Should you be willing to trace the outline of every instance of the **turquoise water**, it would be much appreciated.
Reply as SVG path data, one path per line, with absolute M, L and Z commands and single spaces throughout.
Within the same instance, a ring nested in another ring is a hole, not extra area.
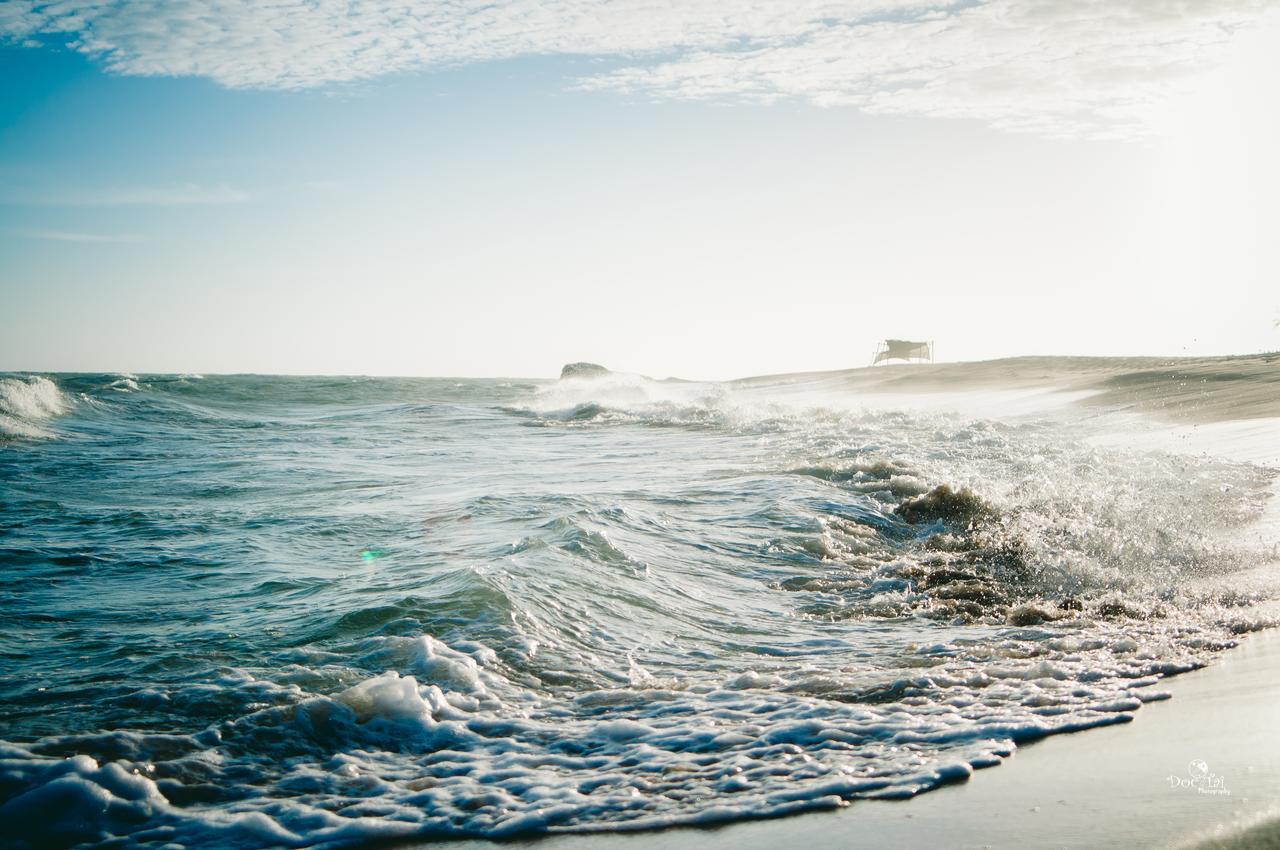
M 357 843 L 386 837 L 502 836 L 704 823 L 837 806 L 863 796 L 911 796 L 1000 761 L 1022 741 L 1123 720 L 1160 692 L 1160 677 L 1207 663 L 1242 632 L 1267 624 L 1256 608 L 1273 597 L 1263 542 L 1248 532 L 1264 509 L 1275 471 L 1244 463 L 1098 445 L 1093 437 L 1115 423 L 1052 393 L 1011 393 L 934 399 L 857 399 L 816 384 L 721 385 L 656 382 L 630 376 L 568 381 L 12 374 L 0 378 L 0 835 L 13 846 L 297 846 Z

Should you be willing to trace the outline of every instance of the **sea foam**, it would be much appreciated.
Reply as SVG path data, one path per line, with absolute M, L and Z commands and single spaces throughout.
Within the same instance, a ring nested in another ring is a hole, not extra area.
M 66 412 L 70 406 L 68 400 L 53 381 L 42 376 L 0 377 L 0 437 L 47 438 L 53 434 L 38 424 Z

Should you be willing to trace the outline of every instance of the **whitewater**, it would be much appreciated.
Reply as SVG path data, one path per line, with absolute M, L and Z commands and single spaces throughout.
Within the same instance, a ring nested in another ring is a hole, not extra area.
M 15 847 L 346 846 L 387 839 L 504 838 L 715 823 L 838 807 L 863 798 L 907 798 L 998 765 L 1025 742 L 1130 720 L 1144 703 L 1164 699 L 1166 677 L 1209 664 L 1248 633 L 1276 623 L 1280 388 L 1275 357 L 1182 362 L 1040 359 L 698 383 L 613 374 L 563 380 L 530 380 L 9 373 L 0 378 L 0 843 Z

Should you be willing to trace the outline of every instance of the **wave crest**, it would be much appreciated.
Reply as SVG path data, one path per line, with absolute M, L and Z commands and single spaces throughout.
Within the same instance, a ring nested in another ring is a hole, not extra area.
M 67 398 L 53 381 L 42 376 L 0 377 L 0 438 L 51 438 L 53 433 L 37 424 L 67 412 L 71 406 Z

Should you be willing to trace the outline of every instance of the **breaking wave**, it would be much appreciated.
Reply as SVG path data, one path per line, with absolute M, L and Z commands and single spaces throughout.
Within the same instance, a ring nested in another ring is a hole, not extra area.
M 40 424 L 54 417 L 64 413 L 69 409 L 69 402 L 53 381 L 41 376 L 0 377 L 0 438 L 47 438 L 53 435 Z
M 394 379 L 139 378 L 140 392 L 119 393 L 112 375 L 59 379 L 95 403 L 46 409 L 81 438 L 0 454 L 0 521 L 6 525 L 0 618 L 25 630 L 0 696 L 0 840 L 19 846 L 332 846 L 392 838 L 505 837 L 711 823 L 841 806 L 856 798 L 906 798 L 997 764 L 1030 739 L 1128 721 L 1144 702 L 1166 698 L 1164 678 L 1209 663 L 1246 633 L 1272 624 L 1279 590 L 1260 523 L 1273 506 L 1276 469 L 1263 464 L 1109 444 L 1096 437 L 1119 422 L 1045 393 L 1019 395 L 1018 416 L 990 417 L 986 399 L 876 399 L 809 386 L 692 383 L 600 374 L 539 385 Z

